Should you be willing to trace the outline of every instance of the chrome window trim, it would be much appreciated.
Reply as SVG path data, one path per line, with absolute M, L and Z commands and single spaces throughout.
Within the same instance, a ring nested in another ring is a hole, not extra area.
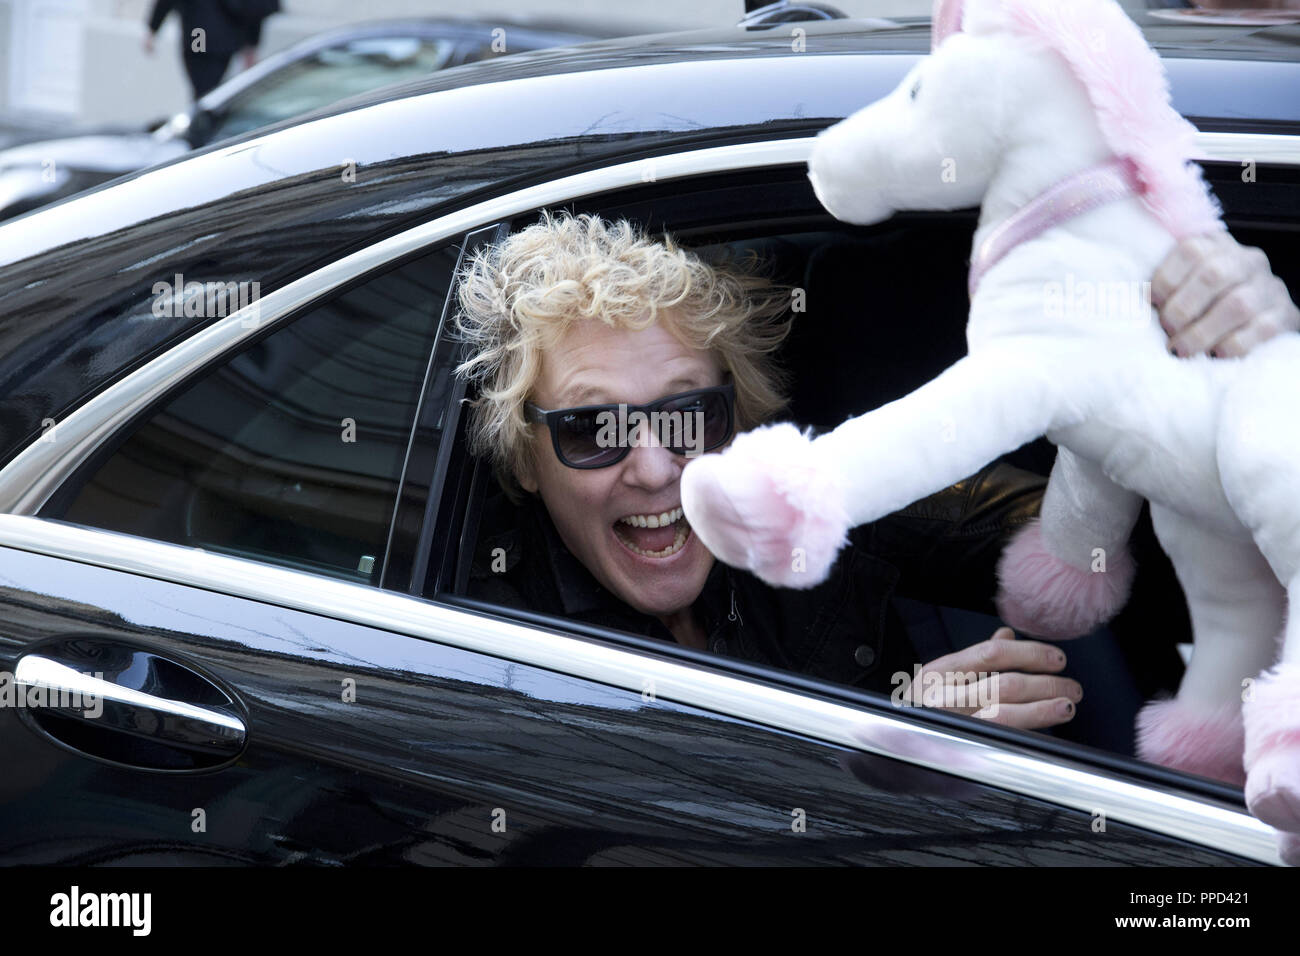
M 22 451 L 0 473 L 0 513 L 36 515 L 61 483 L 110 435 L 172 386 L 251 337 L 343 285 L 395 259 L 501 219 L 581 197 L 647 182 L 647 172 L 656 181 L 743 169 L 806 163 L 816 136 L 696 149 L 621 163 L 556 179 L 478 203 L 415 227 L 349 255 L 291 283 L 202 330 L 89 400 Z M 1300 137 L 1288 135 L 1200 132 L 1196 138 L 1199 159 L 1211 161 L 1300 164 Z
M 400 594 L 191 548 L 24 516 L 0 515 L 0 546 L 207 590 L 368 626 L 579 677 L 641 694 L 647 680 L 653 681 L 656 697 L 833 744 L 900 760 L 1082 812 L 1081 830 L 1098 810 L 1114 820 L 1264 863 L 1280 864 L 1271 829 L 1240 810 L 1217 801 L 1139 783 L 1068 760 L 935 727 L 674 660 L 473 613 Z
M 1288 134 L 1205 132 L 1198 131 L 1195 136 L 1196 161 L 1201 162 L 1255 163 L 1262 165 L 1300 165 L 1300 136 Z

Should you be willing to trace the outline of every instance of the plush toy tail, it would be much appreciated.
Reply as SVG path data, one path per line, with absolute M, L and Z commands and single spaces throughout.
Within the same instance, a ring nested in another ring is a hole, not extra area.
M 851 526 L 839 469 L 815 454 L 812 441 L 789 424 L 762 427 L 738 436 L 725 453 L 701 456 L 688 464 L 681 475 L 682 508 L 692 529 L 715 557 L 730 565 L 746 569 L 773 586 L 807 589 L 825 580 Z
M 1127 601 L 1136 568 L 1126 545 L 1143 499 L 1111 482 L 1097 466 L 1078 457 L 1065 448 L 1060 448 L 1043 502 L 1041 516 L 1017 533 L 1002 555 L 998 568 L 999 592 L 995 602 L 1004 621 L 1018 631 L 1052 639 L 1066 639 L 1085 635 L 1115 615 Z

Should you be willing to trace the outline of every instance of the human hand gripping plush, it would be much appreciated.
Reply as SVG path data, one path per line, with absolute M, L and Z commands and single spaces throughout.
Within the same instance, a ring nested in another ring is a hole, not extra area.
M 1145 760 L 1244 784 L 1249 810 L 1277 830 L 1282 858 L 1300 863 L 1300 616 L 1285 607 L 1300 608 L 1300 404 L 1300 335 L 1278 335 L 1239 358 L 1176 357 L 1150 304 L 1139 296 L 1111 296 L 1115 288 L 1143 290 L 1182 239 L 1227 236 L 1192 156 L 1194 130 L 1171 109 L 1161 63 L 1114 0 L 970 0 L 936 4 L 934 49 L 891 94 L 820 134 L 808 164 L 819 201 L 838 219 L 870 225 L 904 209 L 982 208 L 972 255 L 967 356 L 915 392 L 812 440 L 787 423 L 742 434 L 724 454 L 703 456 L 685 467 L 681 502 L 691 526 L 714 555 L 778 585 L 808 588 L 825 578 L 850 528 L 882 517 L 971 474 L 996 457 L 1045 434 L 1059 447 L 1040 516 L 1011 543 L 1000 568 L 999 610 L 1016 630 L 1057 639 L 1085 634 L 1121 609 L 1134 572 L 1126 543 L 1144 498 L 1188 599 L 1196 649 L 1176 698 L 1147 704 L 1139 718 L 1138 750 Z M 1207 290 L 1186 292 L 1182 276 L 1165 276 L 1164 321 L 1188 324 L 1182 354 L 1204 347 L 1198 336 L 1222 341 L 1221 355 L 1236 355 L 1255 342 L 1231 340 L 1240 319 L 1206 314 L 1189 330 Z M 1065 290 L 1092 289 L 1092 296 L 1063 300 Z M 1184 295 L 1181 319 L 1172 295 Z

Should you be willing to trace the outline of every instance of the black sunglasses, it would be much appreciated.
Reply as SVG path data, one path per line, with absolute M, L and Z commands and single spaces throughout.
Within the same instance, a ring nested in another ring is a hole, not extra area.
M 548 425 L 556 454 L 561 463 L 574 469 L 592 469 L 606 467 L 622 461 L 630 451 L 633 438 L 643 426 L 650 428 L 661 445 L 680 455 L 700 454 L 718 448 L 731 438 L 734 428 L 734 385 L 729 382 L 724 385 L 693 390 L 665 397 L 644 405 L 609 404 L 584 406 L 546 411 L 531 403 L 524 405 L 525 418 L 528 422 Z

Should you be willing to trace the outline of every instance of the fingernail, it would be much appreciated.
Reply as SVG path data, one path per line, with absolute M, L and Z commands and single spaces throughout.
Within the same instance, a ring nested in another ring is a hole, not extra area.
M 1068 701 L 1059 707 L 1060 714 L 1067 717 L 1072 716 L 1074 711 L 1074 704 Z
M 1062 651 L 1056 651 L 1053 659 L 1056 664 L 1060 665 L 1064 665 L 1066 661 L 1066 657 Z

